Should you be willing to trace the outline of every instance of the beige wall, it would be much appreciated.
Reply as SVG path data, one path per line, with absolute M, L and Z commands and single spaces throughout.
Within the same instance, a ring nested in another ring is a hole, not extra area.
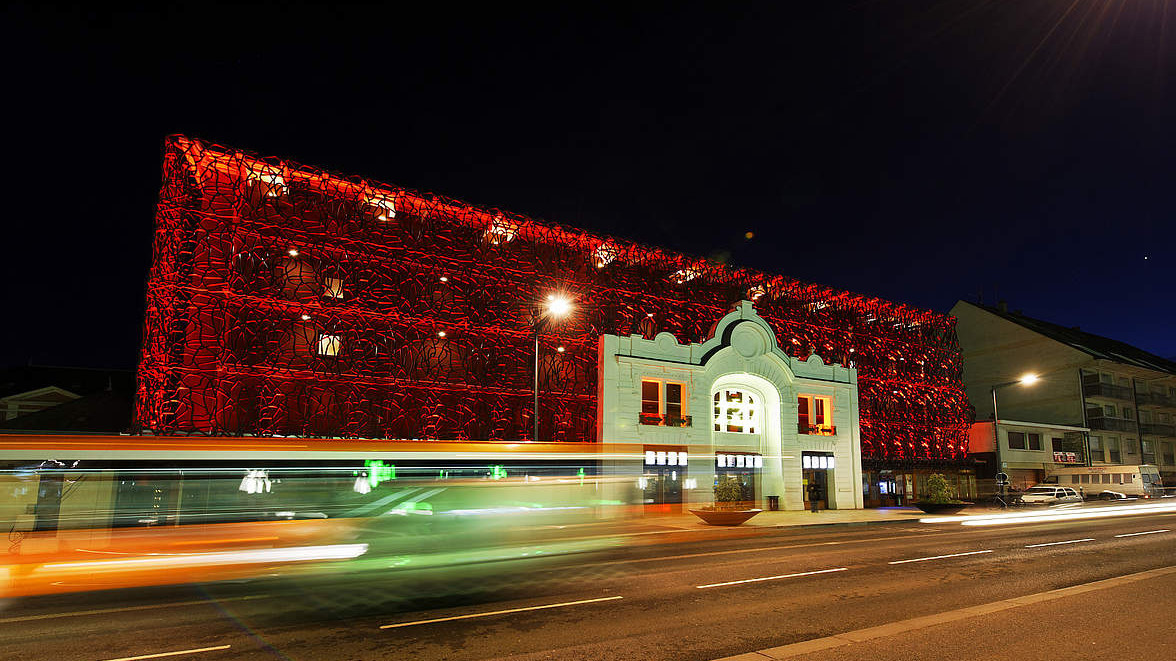
M 1027 373 L 1037 373 L 1042 378 L 1032 386 L 1009 386 L 998 390 L 998 405 L 1000 418 L 1078 426 L 1083 426 L 1082 395 L 1078 368 L 1093 366 L 1093 360 L 1089 355 L 962 301 L 954 306 L 951 312 L 958 319 L 957 332 L 964 362 L 963 380 L 969 400 L 975 408 L 977 420 L 992 419 L 991 387 L 996 384 L 1015 380 Z

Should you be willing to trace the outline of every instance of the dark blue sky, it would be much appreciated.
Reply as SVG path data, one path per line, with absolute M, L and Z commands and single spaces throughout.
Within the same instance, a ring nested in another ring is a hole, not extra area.
M 1176 6 L 1164 0 L 1029 0 L 1013 3 L 911 0 L 904 2 L 726 4 L 620 4 L 535 11 L 496 6 L 481 13 L 401 7 L 199 6 L 147 14 L 10 6 L 2 17 L 9 127 L 6 139 L 5 308 L 0 362 L 132 366 L 136 360 L 163 137 L 176 132 L 625 237 L 943 311 L 960 298 L 1005 299 L 1026 314 L 1128 342 L 1163 356 L 1176 356 L 1176 313 L 1173 212 L 1176 187 Z

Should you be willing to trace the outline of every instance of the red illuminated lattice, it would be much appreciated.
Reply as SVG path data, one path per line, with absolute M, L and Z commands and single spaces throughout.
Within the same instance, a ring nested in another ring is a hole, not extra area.
M 961 385 L 961 361 L 952 317 L 868 297 L 598 236 L 501 211 L 340 175 L 180 137 L 168 139 L 157 221 L 136 412 L 138 428 L 164 434 L 184 434 L 505 440 L 530 437 L 534 348 L 531 324 L 545 295 L 560 292 L 577 301 L 574 315 L 544 327 L 540 349 L 541 439 L 595 441 L 597 338 L 602 334 L 670 332 L 682 342 L 702 340 L 736 300 L 751 299 L 786 351 L 858 367 L 862 452 L 866 458 L 903 462 L 959 459 L 966 454 L 971 411 Z

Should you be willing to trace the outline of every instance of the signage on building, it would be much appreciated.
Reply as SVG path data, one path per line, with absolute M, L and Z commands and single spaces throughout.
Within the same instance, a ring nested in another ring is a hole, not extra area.
M 1080 463 L 1078 456 L 1075 452 L 1053 452 L 1054 463 Z

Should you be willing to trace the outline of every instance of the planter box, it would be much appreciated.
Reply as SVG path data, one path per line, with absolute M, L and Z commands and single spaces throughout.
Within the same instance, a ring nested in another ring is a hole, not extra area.
M 972 503 L 949 503 L 941 504 L 917 502 L 913 504 L 927 514 L 955 514 L 972 505 Z
M 704 509 L 691 509 L 690 512 L 702 519 L 704 523 L 711 525 L 728 526 L 736 526 L 742 524 L 764 510 L 760 509 L 738 510 L 719 510 L 702 508 Z

